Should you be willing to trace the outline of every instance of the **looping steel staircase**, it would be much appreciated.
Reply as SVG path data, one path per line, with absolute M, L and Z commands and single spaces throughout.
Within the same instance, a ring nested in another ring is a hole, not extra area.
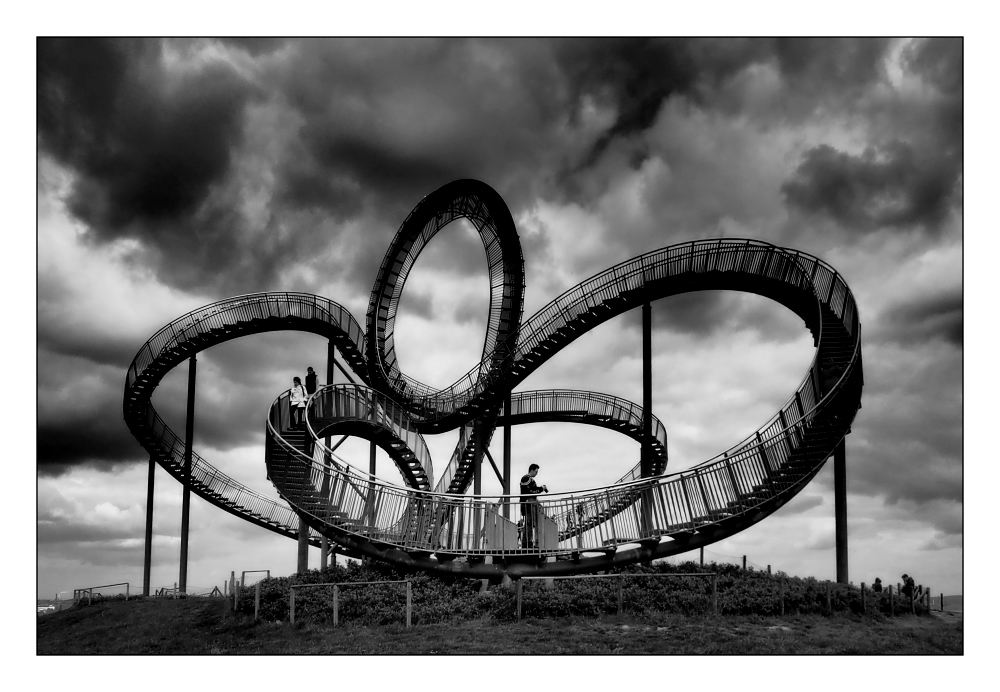
M 836 271 L 812 255 L 751 240 L 719 238 L 673 245 L 621 263 L 565 292 L 523 323 L 519 320 L 523 289 L 523 263 L 510 217 L 498 195 L 480 182 L 458 181 L 427 197 L 405 221 L 384 260 L 369 307 L 367 335 L 343 307 L 321 297 L 291 293 L 264 293 L 230 299 L 196 310 L 164 327 L 140 349 L 127 374 L 123 410 L 130 431 L 161 465 L 203 498 L 245 519 L 288 536 L 297 535 L 298 517 L 351 553 L 388 561 L 398 566 L 479 577 L 573 574 L 675 554 L 731 536 L 776 511 L 810 481 L 847 433 L 860 404 L 863 381 L 859 320 L 853 294 Z M 646 302 L 690 291 L 719 289 L 753 292 L 773 299 L 797 313 L 813 334 L 817 352 L 800 386 L 772 418 L 735 447 L 683 472 L 666 475 L 666 430 L 655 420 L 651 439 L 642 439 L 642 410 L 633 403 L 598 393 L 563 390 L 512 393 L 508 415 L 501 408 L 510 391 L 562 347 L 606 320 Z M 305 427 L 293 429 L 288 421 L 287 394 L 277 397 L 267 416 L 265 458 L 268 476 L 288 505 L 270 500 L 224 476 L 194 453 L 191 477 L 183 472 L 184 445 L 154 411 L 149 397 L 165 373 L 195 352 L 232 338 L 281 328 L 308 331 L 331 338 L 364 385 L 325 386 L 309 399 Z M 459 217 L 471 218 L 484 240 L 493 288 L 484 359 L 450 387 L 436 391 L 401 374 L 393 356 L 393 324 L 403 282 L 419 251 L 443 225 Z M 615 429 L 651 446 L 655 475 L 640 478 L 638 466 L 611 486 L 538 497 L 541 532 L 536 545 L 517 538 L 518 497 L 467 496 L 476 444 L 488 445 L 497 425 L 543 421 L 572 421 Z M 334 432 L 369 438 L 387 451 L 408 486 L 392 485 L 341 462 L 321 441 Z M 457 449 L 441 473 L 435 474 L 421 434 L 461 428 Z

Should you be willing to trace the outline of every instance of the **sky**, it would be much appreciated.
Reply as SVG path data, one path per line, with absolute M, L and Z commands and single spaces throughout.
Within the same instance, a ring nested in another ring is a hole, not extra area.
M 403 219 L 422 197 L 455 178 L 478 178 L 498 190 L 510 208 L 520 237 L 526 270 L 525 317 L 587 277 L 644 252 L 696 238 L 754 238 L 815 254 L 837 268 L 855 294 L 861 316 L 865 376 L 862 405 L 847 441 L 850 580 L 895 583 L 905 571 L 937 593 L 963 593 L 963 42 L 959 39 L 584 39 L 41 40 L 37 47 L 37 594 L 42 599 L 83 586 L 126 581 L 141 589 L 147 459 L 121 418 L 125 371 L 139 347 L 160 327 L 190 310 L 231 296 L 260 291 L 307 291 L 341 302 L 362 324 L 379 262 Z M 683 470 L 734 445 L 769 419 L 795 390 L 813 357 L 811 336 L 792 312 L 759 296 L 706 291 L 656 301 L 653 312 L 653 410 L 668 430 L 669 471 Z M 325 373 L 325 341 L 312 334 L 285 332 L 243 338 L 199 353 L 194 447 L 209 463 L 265 494 L 276 496 L 263 471 L 264 420 L 269 403 L 309 366 Z M 403 372 L 428 384 L 445 387 L 476 363 L 482 350 L 489 292 L 484 251 L 467 223 L 445 227 L 415 263 L 401 302 L 395 342 Z M 832 462 L 794 500 L 756 526 L 707 550 L 799 576 L 835 579 Z M 540 480 L 555 492 L 609 484 L 638 462 L 639 444 L 609 431 L 563 423 L 515 427 L 512 444 L 513 469 L 541 463 Z M 571 388 L 605 392 L 641 402 L 641 323 L 637 309 L 596 328 L 551 359 L 516 389 Z M 263 568 L 282 575 L 295 571 L 296 542 L 245 523 L 194 496 L 192 503 L 188 585 L 220 588 L 231 572 Z M 172 586 L 178 575 L 181 487 L 161 469 L 156 474 L 152 584 Z M 176 432 L 184 431 L 185 365 L 166 375 L 153 403 Z M 427 436 L 437 469 L 444 466 L 458 435 Z M 341 448 L 348 462 L 367 466 L 367 442 L 350 441 Z M 400 476 L 380 452 L 379 476 L 400 483 Z M 499 483 L 487 471 L 484 492 L 499 492 Z M 503 437 L 497 434 L 490 453 L 500 459 Z

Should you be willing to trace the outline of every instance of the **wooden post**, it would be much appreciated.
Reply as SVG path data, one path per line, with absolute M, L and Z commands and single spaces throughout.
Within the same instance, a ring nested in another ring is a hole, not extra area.
M 407 628 L 411 627 L 412 613 L 412 588 L 411 581 L 407 579 L 406 586 L 406 626 Z
M 623 604 L 623 589 L 624 575 L 621 575 L 618 581 L 617 590 L 617 613 L 619 616 L 622 614 Z
M 718 614 L 717 593 L 717 575 L 713 573 L 711 586 L 712 590 L 712 608 L 714 613 Z
M 339 586 L 334 584 L 333 595 L 333 625 L 334 627 L 338 626 L 339 622 Z
M 259 618 L 260 598 L 260 582 L 258 581 L 255 585 L 255 595 L 254 618 L 255 622 Z
M 742 569 L 745 573 L 746 569 L 746 564 L 747 560 L 746 559 L 746 555 L 742 555 Z
M 519 578 L 516 583 L 516 598 L 517 620 L 519 623 L 521 619 L 522 605 L 522 598 L 523 580 Z
M 942 612 L 944 611 L 943 602 L 943 591 L 940 595 L 940 606 L 939 610 Z
M 295 596 L 294 587 L 290 587 L 289 592 L 290 590 L 290 624 L 294 625 L 295 619 Z
M 785 613 L 785 576 L 786 575 L 782 574 L 780 580 L 780 613 L 783 617 Z

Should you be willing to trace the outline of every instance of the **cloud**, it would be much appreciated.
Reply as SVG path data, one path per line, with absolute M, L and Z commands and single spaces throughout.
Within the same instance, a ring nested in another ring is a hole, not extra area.
M 909 227 L 918 224 L 934 230 L 940 225 L 949 211 L 960 170 L 955 162 L 920 155 L 909 143 L 893 141 L 880 146 L 868 146 L 861 155 L 855 156 L 840 152 L 828 145 L 817 146 L 806 153 L 793 178 L 781 187 L 789 204 L 807 212 L 828 215 L 844 226 L 868 232 L 881 227 Z

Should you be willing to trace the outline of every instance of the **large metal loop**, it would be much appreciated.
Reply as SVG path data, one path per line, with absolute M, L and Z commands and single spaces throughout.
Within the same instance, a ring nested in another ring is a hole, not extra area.
M 485 382 L 497 379 L 499 369 L 510 364 L 508 354 L 515 346 L 523 309 L 524 267 L 519 240 L 510 211 L 500 195 L 487 184 L 470 178 L 448 183 L 423 199 L 405 219 L 384 257 L 373 288 L 367 314 L 367 357 L 369 374 L 373 387 L 388 394 L 407 409 L 419 427 L 425 431 L 453 428 L 457 418 L 471 417 L 459 410 L 484 392 Z M 399 301 L 409 272 L 421 251 L 442 228 L 460 218 L 467 218 L 478 231 L 487 256 L 491 296 L 483 357 L 480 366 L 446 389 L 434 389 L 405 376 L 400 370 L 394 349 L 394 324 Z

